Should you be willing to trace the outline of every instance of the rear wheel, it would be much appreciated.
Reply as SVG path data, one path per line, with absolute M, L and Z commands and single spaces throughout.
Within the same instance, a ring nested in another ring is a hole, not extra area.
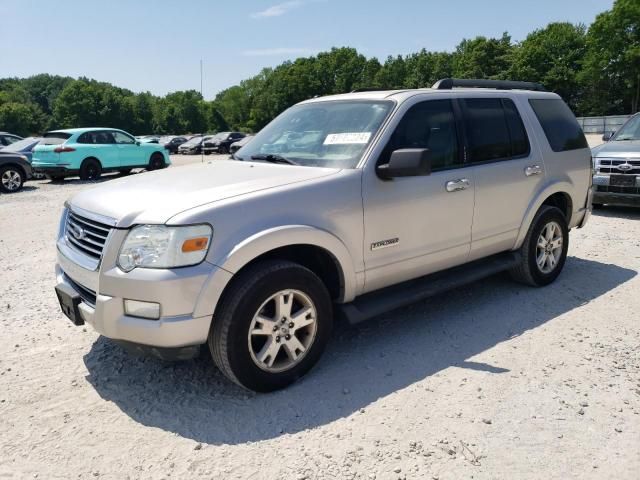
M 219 154 L 228 154 L 229 152 L 229 148 L 227 146 L 221 145 L 218 150 Z
M 12 165 L 8 165 L 0 168 L 0 190 L 4 193 L 11 193 L 19 191 L 23 186 L 25 179 L 25 174 L 20 168 Z
M 216 312 L 208 341 L 214 361 L 220 370 L 232 381 L 250 390 L 265 392 L 283 388 L 294 382 L 312 368 L 321 356 L 329 338 L 332 325 L 332 308 L 329 294 L 324 284 L 313 272 L 298 264 L 288 261 L 273 260 L 258 263 L 241 273 L 225 293 Z
M 156 152 L 151 155 L 148 167 L 148 170 L 156 170 L 160 169 L 165 168 L 165 164 L 164 157 L 161 153 L 157 152 Z
M 519 282 L 534 286 L 544 286 L 554 281 L 560 273 L 565 263 L 569 240 L 566 218 L 558 208 L 544 205 L 536 214 L 519 252 L 521 256 L 520 264 L 510 271 L 512 277 Z
M 101 177 L 102 169 L 100 162 L 97 159 L 91 158 L 84 160 L 80 169 L 80 180 L 96 180 Z

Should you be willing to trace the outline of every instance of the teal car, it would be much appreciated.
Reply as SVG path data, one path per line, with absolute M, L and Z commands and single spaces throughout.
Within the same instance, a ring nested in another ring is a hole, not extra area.
M 163 145 L 138 142 L 133 136 L 121 130 L 110 128 L 78 128 L 46 132 L 40 144 L 33 149 L 32 166 L 35 172 L 42 173 L 53 179 L 61 179 L 67 176 L 79 176 L 84 180 L 94 180 L 99 178 L 102 173 L 116 171 L 126 174 L 134 168 L 153 170 L 164 168 L 172 163 Z

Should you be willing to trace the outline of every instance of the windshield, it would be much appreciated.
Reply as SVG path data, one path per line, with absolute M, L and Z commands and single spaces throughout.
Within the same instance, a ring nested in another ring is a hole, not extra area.
M 363 153 L 394 105 L 392 101 L 327 101 L 297 105 L 285 111 L 262 130 L 234 155 L 236 159 L 250 161 L 252 156 L 277 155 L 300 165 L 342 168 L 355 168 L 360 160 Z
M 22 140 L 13 143 L 6 147 L 2 148 L 3 151 L 18 152 L 28 149 L 39 142 L 40 138 L 29 137 Z
M 623 126 L 615 136 L 613 140 L 615 141 L 636 140 L 640 140 L 640 114 L 633 117 L 625 124 Z
M 71 133 L 63 132 L 47 132 L 44 136 L 40 143 L 42 145 L 58 145 L 63 143 L 73 135 Z

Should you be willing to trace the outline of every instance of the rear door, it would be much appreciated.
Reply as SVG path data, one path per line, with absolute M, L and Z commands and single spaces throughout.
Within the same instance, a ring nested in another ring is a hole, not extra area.
M 83 133 L 78 138 L 77 143 L 80 148 L 78 149 L 82 155 L 82 160 L 89 157 L 97 158 L 100 162 L 103 169 L 110 169 L 118 167 L 118 154 L 113 137 L 110 131 L 97 130 Z
M 127 167 L 140 166 L 148 162 L 148 160 L 143 159 L 146 149 L 139 145 L 133 137 L 120 131 L 113 131 L 112 133 L 118 153 L 120 167 Z
M 514 100 L 506 97 L 463 98 L 460 102 L 463 114 L 466 143 L 466 162 L 473 166 L 475 183 L 475 199 L 470 260 L 479 258 L 513 248 L 526 211 L 538 191 L 543 188 L 545 180 L 545 168 L 539 150 L 531 147 L 523 121 Z

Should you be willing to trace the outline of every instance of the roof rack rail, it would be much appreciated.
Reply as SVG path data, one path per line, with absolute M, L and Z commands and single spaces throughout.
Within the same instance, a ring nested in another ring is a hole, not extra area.
M 432 86 L 433 89 L 448 90 L 455 87 L 478 88 L 483 88 L 509 90 L 515 89 L 522 90 L 526 90 L 546 92 L 547 91 L 544 86 L 538 83 L 521 81 L 499 80 L 473 79 L 462 79 L 446 78 L 438 81 Z
M 368 87 L 361 87 L 363 88 L 358 88 L 351 91 L 350 93 L 356 93 L 372 91 L 380 91 L 397 90 L 393 88 Z

